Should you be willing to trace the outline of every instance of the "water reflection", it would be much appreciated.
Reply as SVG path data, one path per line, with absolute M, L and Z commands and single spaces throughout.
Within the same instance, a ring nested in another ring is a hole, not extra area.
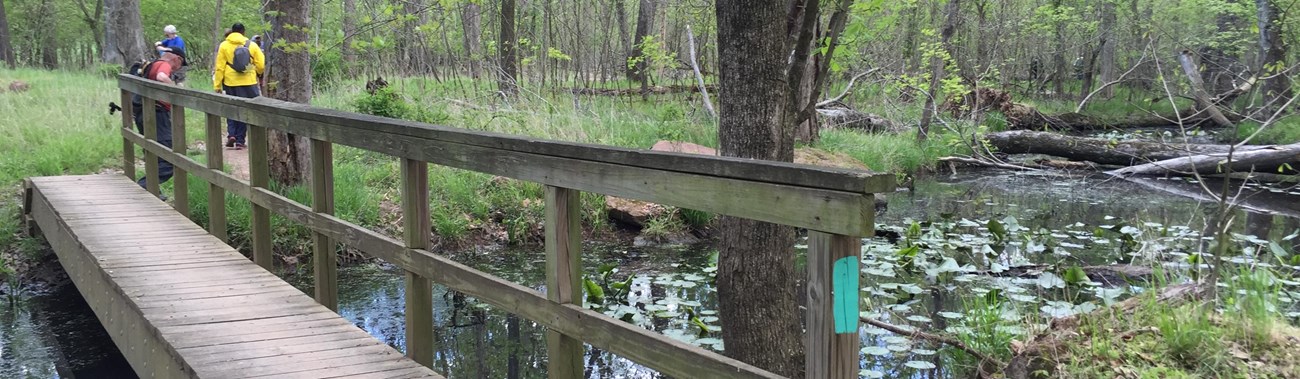
M 0 378 L 137 378 L 74 286 L 68 283 L 47 288 L 39 288 L 40 292 L 26 294 L 26 298 L 2 298 L 0 304 Z

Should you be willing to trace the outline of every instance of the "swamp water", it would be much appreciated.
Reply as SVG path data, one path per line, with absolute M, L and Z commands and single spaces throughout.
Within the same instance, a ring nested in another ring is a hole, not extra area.
M 915 189 L 889 195 L 889 208 L 877 220 L 889 236 L 864 240 L 863 315 L 900 326 L 967 336 L 968 344 L 1004 347 L 1056 317 L 1092 310 L 1144 290 L 1146 280 L 1180 281 L 1191 275 L 1211 241 L 1203 236 L 1216 204 L 1170 193 L 1200 191 L 1201 184 L 1181 179 L 1151 180 L 1142 184 L 1086 177 L 1039 176 L 998 172 L 973 172 L 917 179 Z M 648 249 L 613 246 L 586 246 L 584 258 L 590 289 L 600 288 L 603 304 L 588 291 L 588 303 L 607 314 L 708 349 L 721 350 L 712 248 Z M 0 312 L 0 378 L 131 377 L 129 369 L 70 284 L 51 295 L 32 296 Z M 545 378 L 545 328 L 438 287 L 435 291 L 436 370 L 453 378 Z M 1300 189 L 1250 184 L 1238 187 L 1254 209 L 1273 213 L 1236 211 L 1232 263 L 1293 278 L 1299 261 Z M 362 265 L 340 269 L 340 313 L 359 327 L 398 349 L 404 348 L 404 290 L 400 271 L 384 265 Z M 964 355 L 927 342 L 912 340 L 864 324 L 860 331 L 862 377 L 948 377 L 975 363 Z M 544 257 L 538 248 L 530 251 L 488 250 L 456 254 L 457 261 L 542 291 Z M 588 378 L 656 378 L 654 371 L 608 353 L 590 348 L 586 357 Z M 1295 282 L 1282 280 L 1285 309 L 1278 310 L 1293 320 L 1300 316 L 1300 290 Z M 310 274 L 288 276 L 291 282 L 310 294 Z

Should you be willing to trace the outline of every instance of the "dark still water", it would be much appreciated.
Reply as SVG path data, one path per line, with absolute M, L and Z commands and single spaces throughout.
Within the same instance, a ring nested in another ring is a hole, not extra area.
M 877 238 L 863 241 L 863 314 L 897 325 L 946 333 L 1021 338 L 1054 317 L 1091 310 L 1142 290 L 1139 286 L 1092 284 L 1067 290 L 1054 269 L 1130 264 L 1145 267 L 1163 266 L 1173 272 L 1189 270 L 1188 256 L 1202 253 L 1216 204 L 1203 190 L 1220 187 L 1221 183 L 1197 183 L 1182 179 L 1152 179 L 1137 183 L 1105 178 L 1026 175 L 991 171 L 919 178 L 913 190 L 888 195 L 889 207 L 878 219 L 879 228 L 898 233 L 919 247 L 914 257 L 900 258 L 900 242 Z M 587 299 L 590 308 L 706 349 L 723 351 L 713 282 L 714 256 L 712 247 L 662 249 L 588 245 L 584 250 L 585 275 L 606 291 L 603 299 Z M 27 297 L 0 312 L 0 378 L 132 377 L 129 369 L 71 285 L 47 293 Z M 471 298 L 434 286 L 436 349 L 434 369 L 451 378 L 545 378 L 546 346 L 544 328 L 500 311 Z M 1233 262 L 1263 265 L 1271 244 L 1294 254 L 1300 251 L 1300 188 L 1231 183 L 1245 210 L 1236 211 L 1232 228 L 1241 247 Z M 382 263 L 340 268 L 340 314 L 375 337 L 401 350 L 405 347 L 403 278 L 401 271 Z M 861 377 L 954 377 L 970 361 L 941 347 L 862 326 Z M 543 292 L 545 259 L 542 250 L 485 249 L 453 255 L 457 261 Z M 588 346 L 586 370 L 589 378 L 658 378 L 657 372 Z M 310 294 L 312 277 L 306 272 L 286 275 L 289 281 Z M 1006 300 L 993 306 L 976 301 L 990 292 Z M 1033 275 L 997 274 L 1008 269 L 1023 269 Z M 979 324 L 978 320 L 1016 319 L 1011 323 Z M 1299 309 L 1287 309 L 1288 317 L 1300 317 Z

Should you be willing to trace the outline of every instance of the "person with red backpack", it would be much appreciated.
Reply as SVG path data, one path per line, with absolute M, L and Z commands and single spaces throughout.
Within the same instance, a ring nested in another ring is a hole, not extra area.
M 179 49 L 163 53 L 158 59 L 138 67 L 132 67 L 132 73 L 143 78 L 168 84 L 175 85 L 173 77 L 186 63 L 185 52 Z M 163 101 L 154 101 L 154 108 L 157 134 L 156 141 L 165 146 L 172 146 L 171 104 Z M 138 95 L 134 95 L 132 99 L 132 107 L 134 122 L 139 132 L 144 134 L 143 119 L 142 115 L 143 109 L 142 98 Z M 172 163 L 158 157 L 159 184 L 171 179 L 174 169 Z M 142 188 L 146 186 L 146 178 L 142 177 L 137 182 Z M 159 196 L 165 200 L 166 196 Z
M 219 47 L 215 61 L 213 80 L 213 87 L 216 92 L 238 97 L 253 98 L 260 96 L 258 79 L 265 71 L 265 59 L 261 48 L 244 35 L 246 29 L 242 23 L 236 23 Z M 244 122 L 228 119 L 228 135 L 226 146 L 241 149 L 245 146 L 247 126 Z

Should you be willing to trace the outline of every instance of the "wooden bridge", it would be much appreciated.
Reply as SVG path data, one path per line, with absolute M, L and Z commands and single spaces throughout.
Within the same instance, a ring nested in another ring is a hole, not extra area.
M 615 148 L 484 133 L 329 110 L 263 98 L 245 99 L 179 88 L 123 75 L 118 78 L 123 104 L 130 104 L 131 93 L 172 103 L 173 147 L 157 143 L 154 112 L 143 112 L 144 134 L 135 133 L 129 113 L 122 114 L 125 177 L 110 175 L 31 178 L 26 182 L 24 214 L 31 230 L 45 234 L 68 274 L 140 377 L 381 377 L 386 378 L 439 377 L 427 368 L 433 361 L 432 283 L 438 283 L 549 328 L 547 374 L 552 378 L 582 378 L 585 343 L 670 375 L 683 378 L 779 377 L 771 373 L 582 307 L 580 190 L 809 229 L 806 341 L 807 378 L 855 378 L 859 370 L 857 263 L 860 255 L 858 238 L 874 231 L 874 194 L 893 190 L 892 175 L 784 163 Z M 428 163 L 544 184 L 547 292 L 541 292 L 471 268 L 430 251 Z M 405 356 L 338 317 L 336 251 L 341 243 L 401 267 L 406 273 L 406 349 Z M 333 216 L 332 145 L 346 145 L 401 158 L 404 235 L 400 241 Z M 302 205 L 268 188 L 268 128 L 310 139 L 312 204 Z M 308 297 L 272 274 L 271 213 L 312 229 L 315 293 Z M 222 171 L 222 117 L 249 122 L 249 180 L 245 182 Z M 252 262 L 227 245 L 226 192 L 251 201 Z M 186 156 L 185 110 L 206 113 L 206 164 Z M 191 174 L 209 183 L 207 231 L 189 220 L 187 177 Z M 175 164 L 174 208 L 158 200 L 158 157 Z M 147 192 L 134 184 L 136 146 L 143 149 Z

